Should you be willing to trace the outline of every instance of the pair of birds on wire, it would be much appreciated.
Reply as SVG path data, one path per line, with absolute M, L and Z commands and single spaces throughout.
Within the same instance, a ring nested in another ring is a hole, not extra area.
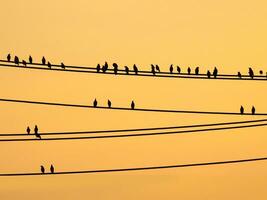
M 41 135 L 38 133 L 38 129 L 39 130 L 37 125 L 35 125 L 34 129 L 34 133 L 37 138 L 40 139 L 41 139 Z M 29 126 L 28 126 L 26 130 L 28 132 L 26 133 L 30 135 L 31 131 L 31 130 Z
M 93 102 L 93 106 L 96 108 L 98 105 L 98 101 L 95 99 Z M 108 104 L 108 108 L 112 108 L 112 103 L 109 99 L 107 103 Z M 135 109 L 135 104 L 133 100 L 131 103 L 131 109 Z
M 256 111 L 255 107 L 253 105 L 251 109 L 251 114 L 254 115 Z M 244 114 L 244 107 L 242 105 L 240 108 L 240 113 L 243 114 Z
M 40 167 L 42 175 L 43 174 L 45 174 L 45 168 L 42 164 Z M 50 173 L 52 173 L 52 175 L 55 171 L 54 167 L 52 164 L 50 167 Z

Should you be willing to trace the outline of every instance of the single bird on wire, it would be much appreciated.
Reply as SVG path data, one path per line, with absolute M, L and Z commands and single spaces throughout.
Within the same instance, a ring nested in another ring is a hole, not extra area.
M 101 68 L 100 64 L 97 64 L 96 69 L 97 72 L 100 72 Z
M 45 169 L 43 165 L 40 166 L 41 170 L 41 173 L 44 174 L 45 173 Z
M 135 104 L 133 100 L 131 103 L 131 109 L 135 109 Z
M 65 66 L 63 62 L 61 62 L 61 68 L 65 70 Z
M 50 70 L 52 67 L 51 63 L 48 61 L 47 65 Z
M 125 66 L 125 71 L 127 75 L 129 74 L 129 70 L 128 66 Z
M 154 76 L 156 74 L 155 69 L 155 67 L 152 63 L 151 66 L 151 72 Z
M 207 72 L 207 77 L 210 78 L 211 74 L 209 70 Z
M 136 75 L 138 74 L 138 69 L 136 65 L 134 63 L 133 68 L 133 69 Z
M 30 54 L 29 59 L 29 63 L 32 64 L 33 62 L 32 56 Z
M 177 67 L 177 71 L 179 75 L 181 73 L 181 69 L 178 65 Z
M 51 164 L 50 169 L 50 171 L 53 175 L 54 171 L 54 166 Z
M 93 103 L 93 106 L 96 107 L 97 107 L 97 100 L 95 99 Z
M 29 127 L 29 125 L 26 130 L 28 135 L 29 133 L 30 135 L 31 129 Z
M 38 132 L 39 129 L 38 129 L 37 125 L 35 125 L 34 132 L 36 137 L 40 139 L 41 139 L 41 136 Z
M 243 114 L 244 114 L 244 109 L 242 105 L 240 108 L 240 113 Z
M 45 65 L 46 65 L 46 60 L 44 56 L 42 58 L 42 64 Z
M 192 68 L 188 67 L 187 71 L 190 76 L 191 70 L 191 69 Z
M 111 102 L 112 101 L 108 100 L 108 107 L 111 108 Z
M 10 62 L 11 60 L 11 54 L 8 54 L 7 57 L 7 61 Z
M 27 62 L 24 60 L 22 60 L 22 64 L 26 67 L 27 66 Z
M 113 63 L 114 73 L 115 74 L 117 74 L 118 70 L 118 64 L 117 63 Z
M 251 78 L 252 80 L 254 77 L 254 72 L 252 68 L 250 66 L 249 71 L 249 75 Z
M 15 56 L 14 59 L 14 63 L 18 65 L 19 65 L 19 60 L 18 56 Z
M 156 63 L 156 68 L 157 72 L 160 72 L 160 68 Z
M 218 69 L 215 67 L 213 71 L 213 74 L 214 78 L 217 78 L 218 73 Z
M 171 63 L 169 70 L 172 75 L 173 72 L 173 65 Z
M 196 67 L 195 70 L 195 74 L 198 75 L 199 73 L 199 67 Z
M 238 72 L 238 76 L 240 80 L 242 77 L 242 76 L 240 72 Z
M 251 111 L 253 116 L 255 114 L 255 110 L 256 111 L 254 106 L 252 106 L 252 110 Z

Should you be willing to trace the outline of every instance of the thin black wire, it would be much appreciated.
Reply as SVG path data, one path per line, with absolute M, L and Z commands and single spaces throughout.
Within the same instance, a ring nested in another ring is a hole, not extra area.
M 156 166 L 142 167 L 126 168 L 108 169 L 90 170 L 70 171 L 66 171 L 51 173 L 37 173 L 33 172 L 29 173 L 1 173 L 0 176 L 36 176 L 53 175 L 57 175 L 78 174 L 82 174 L 103 173 L 120 172 L 135 171 L 156 170 L 165 169 L 180 168 L 184 168 L 202 166 L 222 165 L 229 164 L 246 163 L 250 162 L 263 161 L 267 160 L 267 157 L 262 157 L 258 158 L 243 159 L 235 160 L 227 160 L 223 161 L 205 162 L 200 163 L 180 164 L 174 165 Z
M 11 139 L 0 139 L 0 142 L 15 142 L 32 141 L 36 141 L 41 140 L 45 141 L 66 140 L 73 140 L 92 139 L 97 139 L 116 138 L 136 137 L 147 136 L 163 135 L 178 134 L 182 134 L 189 133 L 202 132 L 217 131 L 222 130 L 239 129 L 255 127 L 260 127 L 267 126 L 267 123 L 263 123 L 265 124 L 256 124 L 241 126 L 235 126 L 216 128 L 199 129 L 191 130 L 176 131 L 164 132 L 145 133 L 135 134 L 130 134 L 110 135 L 95 136 L 77 137 L 65 137 L 55 138 L 57 137 L 49 138 L 44 138 L 40 139 L 36 138 L 32 138 L 26 139 L 27 138 Z M 28 135 L 31 136 L 35 136 L 33 135 Z
M 200 114 L 207 114 L 226 115 L 251 115 L 253 114 L 248 113 L 240 114 L 241 113 L 232 112 L 204 111 L 198 111 L 178 110 L 170 110 L 162 109 L 142 108 L 134 108 L 134 109 L 123 107 L 110 107 L 112 108 L 102 106 L 98 106 L 96 107 L 88 105 L 74 104 L 61 103 L 47 102 L 33 101 L 25 100 L 5 99 L 1 98 L 0 101 L 7 102 L 23 103 L 32 104 L 46 105 L 55 106 L 73 107 L 80 108 L 88 108 L 101 109 L 118 110 L 137 111 L 153 112 L 157 112 L 176 113 L 181 113 Z M 265 116 L 267 115 L 267 113 L 256 113 L 253 115 L 258 115 Z
M 118 73 L 116 75 L 138 76 L 158 77 L 167 78 L 176 78 L 197 79 L 209 79 L 214 80 L 218 79 L 223 80 L 243 80 L 266 81 L 267 77 L 266 76 L 262 76 L 254 75 L 254 78 L 252 79 L 247 75 L 242 75 L 242 78 L 240 78 L 236 75 L 226 74 L 218 74 L 216 78 L 213 78 L 212 74 L 210 78 L 208 78 L 206 74 L 199 74 L 197 75 L 193 74 L 189 75 L 185 73 L 179 73 L 181 74 L 175 73 L 161 72 L 157 72 L 155 76 L 149 71 L 138 71 L 138 74 L 135 74 L 133 70 L 129 70 L 129 74 L 125 74 L 125 70 L 118 69 Z M 64 68 L 63 70 L 60 65 L 51 65 L 52 69 L 46 67 L 48 66 L 38 63 L 33 63 L 31 64 L 27 64 L 31 66 L 31 67 L 27 66 L 27 67 L 20 65 L 22 66 L 7 64 L 0 64 L 0 66 L 5 67 L 21 68 L 30 69 L 45 70 L 52 71 L 50 70 L 65 72 L 69 72 L 88 73 L 105 74 L 109 75 L 113 74 L 114 76 L 114 70 L 112 69 L 108 69 L 105 73 L 96 71 L 96 68 L 90 67 L 69 66 L 65 66 L 65 70 Z M 2 60 L 0 60 L 2 62 L 12 63 L 14 62 L 9 62 Z M 74 68 L 75 70 L 66 69 L 67 68 Z M 35 65 L 39 66 L 43 66 L 41 67 L 35 67 Z M 93 70 L 91 71 L 85 71 L 87 70 Z M 52 68 L 54 67 L 59 67 L 57 68 Z M 79 69 L 83 69 L 84 70 L 79 70 Z
M 44 133 L 40 133 L 38 134 L 42 136 L 45 135 L 72 135 L 89 134 L 108 133 L 127 132 L 147 131 L 158 130 L 178 129 L 187 128 L 207 127 L 213 126 L 230 125 L 239 124 L 243 124 L 259 122 L 266 122 L 267 120 L 267 119 L 262 119 L 260 120 L 253 120 L 241 121 L 227 122 L 208 124 L 202 124 L 186 125 L 178 126 L 158 127 L 148 128 L 128 129 L 120 129 L 106 130 L 86 131 L 79 131 L 73 132 L 75 131 L 67 132 L 52 132 Z M 2 133 L 2 135 L 0 132 L 0 136 L 27 136 L 30 134 L 22 133 L 5 133 L 7 134 Z

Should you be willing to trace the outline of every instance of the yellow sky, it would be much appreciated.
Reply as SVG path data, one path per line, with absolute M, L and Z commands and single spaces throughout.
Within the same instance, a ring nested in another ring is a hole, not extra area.
M 94 66 L 98 63 L 117 62 L 120 66 L 137 64 L 141 69 L 149 69 L 151 63 L 159 64 L 162 70 L 167 71 L 170 64 L 179 64 L 184 71 L 189 66 L 193 68 L 198 65 L 202 73 L 217 66 L 221 73 L 246 73 L 251 65 L 257 74 L 260 69 L 266 73 L 267 31 L 267 2 L 262 0 L 247 1 L 181 0 L 144 1 L 138 0 L 90 1 L 86 0 L 66 1 L 61 0 L 55 1 L 14 0 L 1 3 L 0 14 L 1 28 L 0 56 L 3 60 L 9 52 L 27 60 L 30 53 L 38 63 L 43 55 L 53 63 Z M 265 96 L 266 86 L 264 82 L 245 81 L 158 79 L 147 77 L 128 77 L 41 71 L 20 69 L 0 68 L 0 98 L 6 98 L 89 104 L 96 98 L 101 105 L 106 105 L 107 99 L 112 99 L 113 105 L 126 107 L 134 99 L 137 106 L 167 109 L 204 110 L 237 112 L 242 103 L 248 112 L 253 104 L 258 112 L 267 112 Z M 192 134 L 113 139 L 72 141 L 42 141 L 19 143 L 0 143 L 0 172 L 39 172 L 39 167 L 42 163 L 47 169 L 52 162 L 57 171 L 61 171 L 166 165 L 267 156 L 265 127 L 249 129 Z M 108 174 L 0 178 L 0 199 L 115 199 L 207 199 L 266 199 L 267 163 L 263 161 L 255 163 L 142 172 L 128 172 Z M 7 103 L 1 102 L 0 107 L 1 133 L 21 133 L 29 126 L 38 125 L 41 132 L 95 130 L 108 129 L 154 127 L 258 119 L 258 117 L 242 116 L 218 116 L 160 113 L 150 113 L 53 107 Z

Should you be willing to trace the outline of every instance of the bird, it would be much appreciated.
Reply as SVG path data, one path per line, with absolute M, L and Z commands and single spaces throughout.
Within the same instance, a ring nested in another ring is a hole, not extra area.
M 188 67 L 187 71 L 190 76 L 191 70 L 191 69 L 192 68 Z
M 97 100 L 95 99 L 93 103 L 93 106 L 96 107 L 97 107 Z
M 249 69 L 249 75 L 251 78 L 252 80 L 254 77 L 254 73 L 251 67 Z
M 31 130 L 29 127 L 29 125 L 26 130 L 29 135 Z
M 244 113 L 244 109 L 242 105 L 240 108 L 240 113 L 243 114 Z
M 65 66 L 63 62 L 61 62 L 61 68 L 64 69 L 65 69 Z
M 9 53 L 7 56 L 7 61 L 10 62 L 11 60 L 11 55 Z
M 101 67 L 100 64 L 97 64 L 96 69 L 97 72 L 100 72 Z
M 27 63 L 25 60 L 22 60 L 22 64 L 26 67 Z
M 51 164 L 50 169 L 50 171 L 53 175 L 54 171 L 54 166 Z
M 32 64 L 33 60 L 30 54 L 29 59 L 29 63 Z
M 240 72 L 239 73 L 238 71 L 238 76 L 241 80 L 242 76 Z
M 117 74 L 118 70 L 118 64 L 117 63 L 113 63 L 114 70 L 114 74 Z
M 135 109 L 135 104 L 133 100 L 131 103 L 131 109 Z
M 40 134 L 39 133 L 35 133 L 35 136 L 40 139 L 42 139 Z
M 217 78 L 218 73 L 218 69 L 215 67 L 213 71 L 213 74 L 214 78 Z
M 19 65 L 19 60 L 18 56 L 15 56 L 14 59 L 14 63 L 18 65 Z
M 48 61 L 47 65 L 49 69 L 51 69 L 51 65 L 52 66 L 50 62 Z
M 128 66 L 125 66 L 125 70 L 126 74 L 129 74 L 129 70 Z
M 171 63 L 169 70 L 172 75 L 173 72 L 173 65 Z
M 256 111 L 254 106 L 252 106 L 252 110 L 251 111 L 253 116 L 255 114 L 255 110 Z
M 209 70 L 207 72 L 207 77 L 210 78 L 211 74 Z
M 138 69 L 136 65 L 134 63 L 133 68 L 136 75 L 138 74 Z
M 152 63 L 151 66 L 151 72 L 154 76 L 156 74 L 155 69 L 155 67 Z
M 42 58 L 42 64 L 45 65 L 46 64 L 46 60 L 44 56 Z
M 177 67 L 177 71 L 179 75 L 181 73 L 181 69 L 178 65 Z
M 261 70 L 259 72 L 261 76 L 263 73 L 263 71 Z
M 111 108 L 111 102 L 112 101 L 108 100 L 108 107 Z
M 36 124 L 34 130 L 35 134 L 38 134 L 38 128 Z
M 159 72 L 160 72 L 160 68 L 157 64 L 156 66 L 156 70 Z
M 41 167 L 41 172 L 44 174 L 45 173 L 45 169 L 43 165 L 39 166 Z
M 199 67 L 196 67 L 195 70 L 195 74 L 198 75 L 199 73 Z
M 105 73 L 108 69 L 108 63 L 106 61 L 102 68 L 102 71 Z

